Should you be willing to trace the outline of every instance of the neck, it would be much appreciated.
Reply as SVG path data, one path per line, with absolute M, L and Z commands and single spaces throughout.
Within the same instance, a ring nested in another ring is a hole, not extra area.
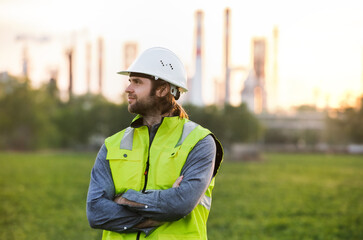
M 148 126 L 151 127 L 155 125 L 160 123 L 163 117 L 166 117 L 171 116 L 171 113 L 164 113 L 166 114 L 161 114 L 149 115 L 143 116 L 143 123 Z

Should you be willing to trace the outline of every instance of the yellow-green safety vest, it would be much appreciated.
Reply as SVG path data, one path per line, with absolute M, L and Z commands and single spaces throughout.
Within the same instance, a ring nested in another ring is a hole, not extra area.
M 109 163 L 115 188 L 115 195 L 126 192 L 129 189 L 140 191 L 144 189 L 149 190 L 160 190 L 172 188 L 173 183 L 179 177 L 188 155 L 197 143 L 211 133 L 215 140 L 217 148 L 217 153 L 214 172 L 215 177 L 223 157 L 223 149 L 219 142 L 210 131 L 187 119 L 177 117 L 165 117 L 159 127 L 150 147 L 149 144 L 149 131 L 147 126 L 143 126 L 135 128 L 129 127 L 104 140 L 107 151 L 107 159 Z M 201 201 L 189 215 L 177 221 L 165 223 L 154 230 L 146 239 L 170 240 L 175 239 L 181 240 L 195 239 L 207 239 L 207 233 L 206 224 L 210 209 L 212 192 L 214 185 L 215 180 L 214 176 L 206 192 Z M 103 233 L 103 240 L 118 240 L 131 239 L 136 240 L 139 233 L 120 233 L 104 230 Z M 149 160 L 149 167 L 146 180 L 144 174 L 146 170 L 147 162 Z M 144 239 L 145 235 L 142 231 L 139 239 Z M 133 121 L 141 117 L 138 115 Z

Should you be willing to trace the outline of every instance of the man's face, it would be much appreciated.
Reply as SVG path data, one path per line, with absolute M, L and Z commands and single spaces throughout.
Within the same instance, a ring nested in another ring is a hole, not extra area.
M 129 104 L 128 108 L 129 112 L 143 115 L 144 116 L 149 114 L 153 112 L 155 107 L 156 97 L 154 96 L 150 96 L 151 89 L 152 87 L 152 83 L 150 79 L 141 77 L 135 77 L 130 77 L 129 80 L 130 84 L 129 85 L 126 89 L 125 91 L 128 95 L 128 104 Z

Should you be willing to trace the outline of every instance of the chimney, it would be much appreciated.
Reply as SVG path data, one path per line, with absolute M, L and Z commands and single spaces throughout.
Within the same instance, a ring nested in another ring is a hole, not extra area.
M 70 101 L 73 95 L 73 63 L 73 49 L 71 48 L 67 50 L 66 53 L 68 60 L 69 76 L 69 82 L 68 91 L 69 99 Z
M 86 78 L 87 84 L 87 94 L 91 93 L 90 92 L 91 76 L 91 44 L 89 43 L 87 43 L 86 48 Z
M 99 90 L 99 94 L 102 95 L 103 79 L 103 50 L 104 52 L 103 40 L 101 36 L 98 40 L 98 64 L 99 72 L 98 76 Z
M 227 8 L 225 11 L 225 50 L 224 48 L 225 54 L 225 103 L 228 104 L 229 104 L 230 100 L 230 77 L 229 58 L 229 54 L 230 48 L 229 44 L 230 26 L 230 10 Z
M 194 76 L 192 80 L 192 84 L 190 92 L 190 102 L 195 105 L 199 106 L 203 106 L 204 105 L 202 95 L 202 55 L 203 33 L 203 12 L 201 11 L 197 11 L 196 14 L 196 38 L 195 45 L 196 43 L 195 50 L 196 50 L 195 55 L 195 71 Z

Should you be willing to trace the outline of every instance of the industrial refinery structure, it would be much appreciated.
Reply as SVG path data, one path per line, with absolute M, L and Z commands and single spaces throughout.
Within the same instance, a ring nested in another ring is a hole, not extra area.
M 267 95 L 265 86 L 266 78 L 265 70 L 266 56 L 266 40 L 263 38 L 257 38 L 252 40 L 252 48 L 253 58 L 252 62 L 253 64 L 252 69 L 250 69 L 247 77 L 244 82 L 244 87 L 242 91 L 242 102 L 247 104 L 248 108 L 252 111 L 256 113 L 261 113 L 267 111 Z
M 232 66 L 230 59 L 230 53 L 233 52 L 230 42 L 231 38 L 231 10 L 227 8 L 224 11 L 223 37 L 223 52 L 222 56 L 223 70 L 222 69 L 223 76 L 212 79 L 206 79 L 203 73 L 204 57 L 204 13 L 201 9 L 195 12 L 194 40 L 193 53 L 193 73 L 188 73 L 189 79 L 188 83 L 189 93 L 182 100 L 197 106 L 204 106 L 205 102 L 203 98 L 203 84 L 214 85 L 215 93 L 215 103 L 220 106 L 231 103 L 231 95 L 232 89 L 236 94 L 236 89 L 242 88 L 242 92 L 239 93 L 241 102 L 245 103 L 252 112 L 258 113 L 267 112 L 267 107 L 271 102 L 269 97 L 276 97 L 276 91 L 268 92 L 266 86 L 267 79 L 272 81 L 273 89 L 277 89 L 277 29 L 275 29 L 274 34 L 273 52 L 272 71 L 267 78 L 266 67 L 267 45 L 268 47 L 267 38 L 261 37 L 251 39 L 251 63 L 247 66 L 238 67 Z M 97 79 L 96 92 L 102 94 L 105 89 L 104 78 L 106 44 L 102 37 L 98 37 L 92 46 L 89 39 L 83 39 L 84 41 L 76 48 L 73 41 L 67 48 L 65 52 L 64 57 L 66 63 L 67 89 L 63 95 L 67 95 L 70 98 L 74 93 L 75 80 L 78 84 L 78 79 L 74 75 L 75 69 L 78 72 L 79 65 L 84 66 L 84 75 L 86 92 L 91 93 L 91 76 Z M 138 43 L 134 41 L 123 43 L 121 51 L 124 68 L 127 68 L 137 56 L 139 50 Z M 27 77 L 28 73 L 29 57 L 24 46 L 23 57 L 23 75 Z M 239 87 L 236 84 L 234 71 L 243 71 L 243 78 L 238 81 Z M 24 38 L 20 38 L 16 40 L 25 42 Z M 79 54 L 85 55 L 79 58 Z M 82 63 L 78 64 L 81 58 Z M 232 87 L 232 79 L 234 83 Z
M 243 85 L 243 89 L 241 93 L 241 102 L 246 104 L 252 112 L 257 113 L 267 112 L 267 106 L 266 71 L 267 42 L 266 38 L 256 38 L 252 39 L 251 54 L 252 63 L 250 68 L 246 67 L 240 67 L 236 68 L 231 66 L 230 57 L 231 48 L 230 43 L 231 34 L 230 25 L 230 9 L 226 8 L 224 14 L 224 39 L 223 54 L 224 58 L 223 62 L 224 70 L 224 85 L 222 89 L 218 86 L 214 87 L 218 90 L 215 95 L 219 95 L 218 91 L 224 90 L 224 104 L 230 104 L 231 94 L 231 73 L 236 70 L 248 71 L 247 79 L 241 79 L 241 85 Z M 196 16 L 196 27 L 195 44 L 196 42 L 195 69 L 194 76 L 191 80 L 190 87 L 191 85 L 190 96 L 187 101 L 198 106 L 203 106 L 202 93 L 202 78 L 203 74 L 202 63 L 203 29 L 203 11 L 197 11 Z M 274 31 L 274 50 L 273 57 L 273 89 L 277 90 L 277 31 L 277 27 Z M 276 93 L 271 95 L 276 97 Z
M 223 53 L 222 68 L 223 66 L 221 81 L 213 79 L 204 79 L 203 68 L 204 60 L 204 12 L 200 10 L 195 12 L 195 16 L 193 56 L 193 73 L 189 74 L 188 84 L 189 92 L 182 100 L 185 103 L 190 103 L 197 106 L 204 106 L 203 94 L 204 84 L 214 85 L 216 99 L 215 103 L 220 106 L 231 103 L 231 94 L 232 90 L 241 89 L 239 93 L 240 101 L 245 104 L 251 112 L 254 112 L 264 126 L 270 130 L 285 134 L 296 134 L 305 131 L 321 132 L 325 126 L 323 114 L 316 115 L 316 113 L 288 115 L 273 114 L 277 108 L 278 88 L 278 39 L 279 33 L 277 27 L 273 29 L 271 38 L 267 36 L 253 37 L 250 42 L 250 63 L 246 66 L 232 65 L 230 58 L 230 53 L 233 52 L 230 42 L 232 33 L 230 28 L 231 24 L 231 13 L 230 9 L 224 9 L 223 42 Z M 104 86 L 105 50 L 107 46 L 103 38 L 99 37 L 96 42 L 92 45 L 87 41 L 85 45 L 85 55 L 80 59 L 85 59 L 85 76 L 87 93 L 90 93 L 91 78 L 92 72 L 97 80 L 97 88 L 96 92 L 100 94 L 105 93 L 103 90 Z M 65 92 L 71 99 L 74 89 L 74 81 L 76 80 L 73 75 L 75 61 L 78 61 L 79 57 L 75 57 L 75 46 L 69 46 L 64 55 L 67 65 L 68 88 Z M 123 61 L 123 68 L 127 69 L 138 55 L 139 49 L 138 43 L 134 41 L 122 43 L 122 48 L 118 55 Z M 23 52 L 23 75 L 28 76 L 29 57 L 25 46 Z M 232 86 L 232 77 L 239 76 L 238 82 L 239 86 Z M 241 75 L 233 74 L 236 71 L 243 72 L 242 77 Z M 56 81 L 57 77 L 55 73 L 51 80 Z M 23 37 L 17 41 L 25 41 Z M 92 66 L 92 60 L 96 63 Z M 93 48 L 95 51 L 91 54 Z M 269 39 L 273 39 L 270 43 Z

